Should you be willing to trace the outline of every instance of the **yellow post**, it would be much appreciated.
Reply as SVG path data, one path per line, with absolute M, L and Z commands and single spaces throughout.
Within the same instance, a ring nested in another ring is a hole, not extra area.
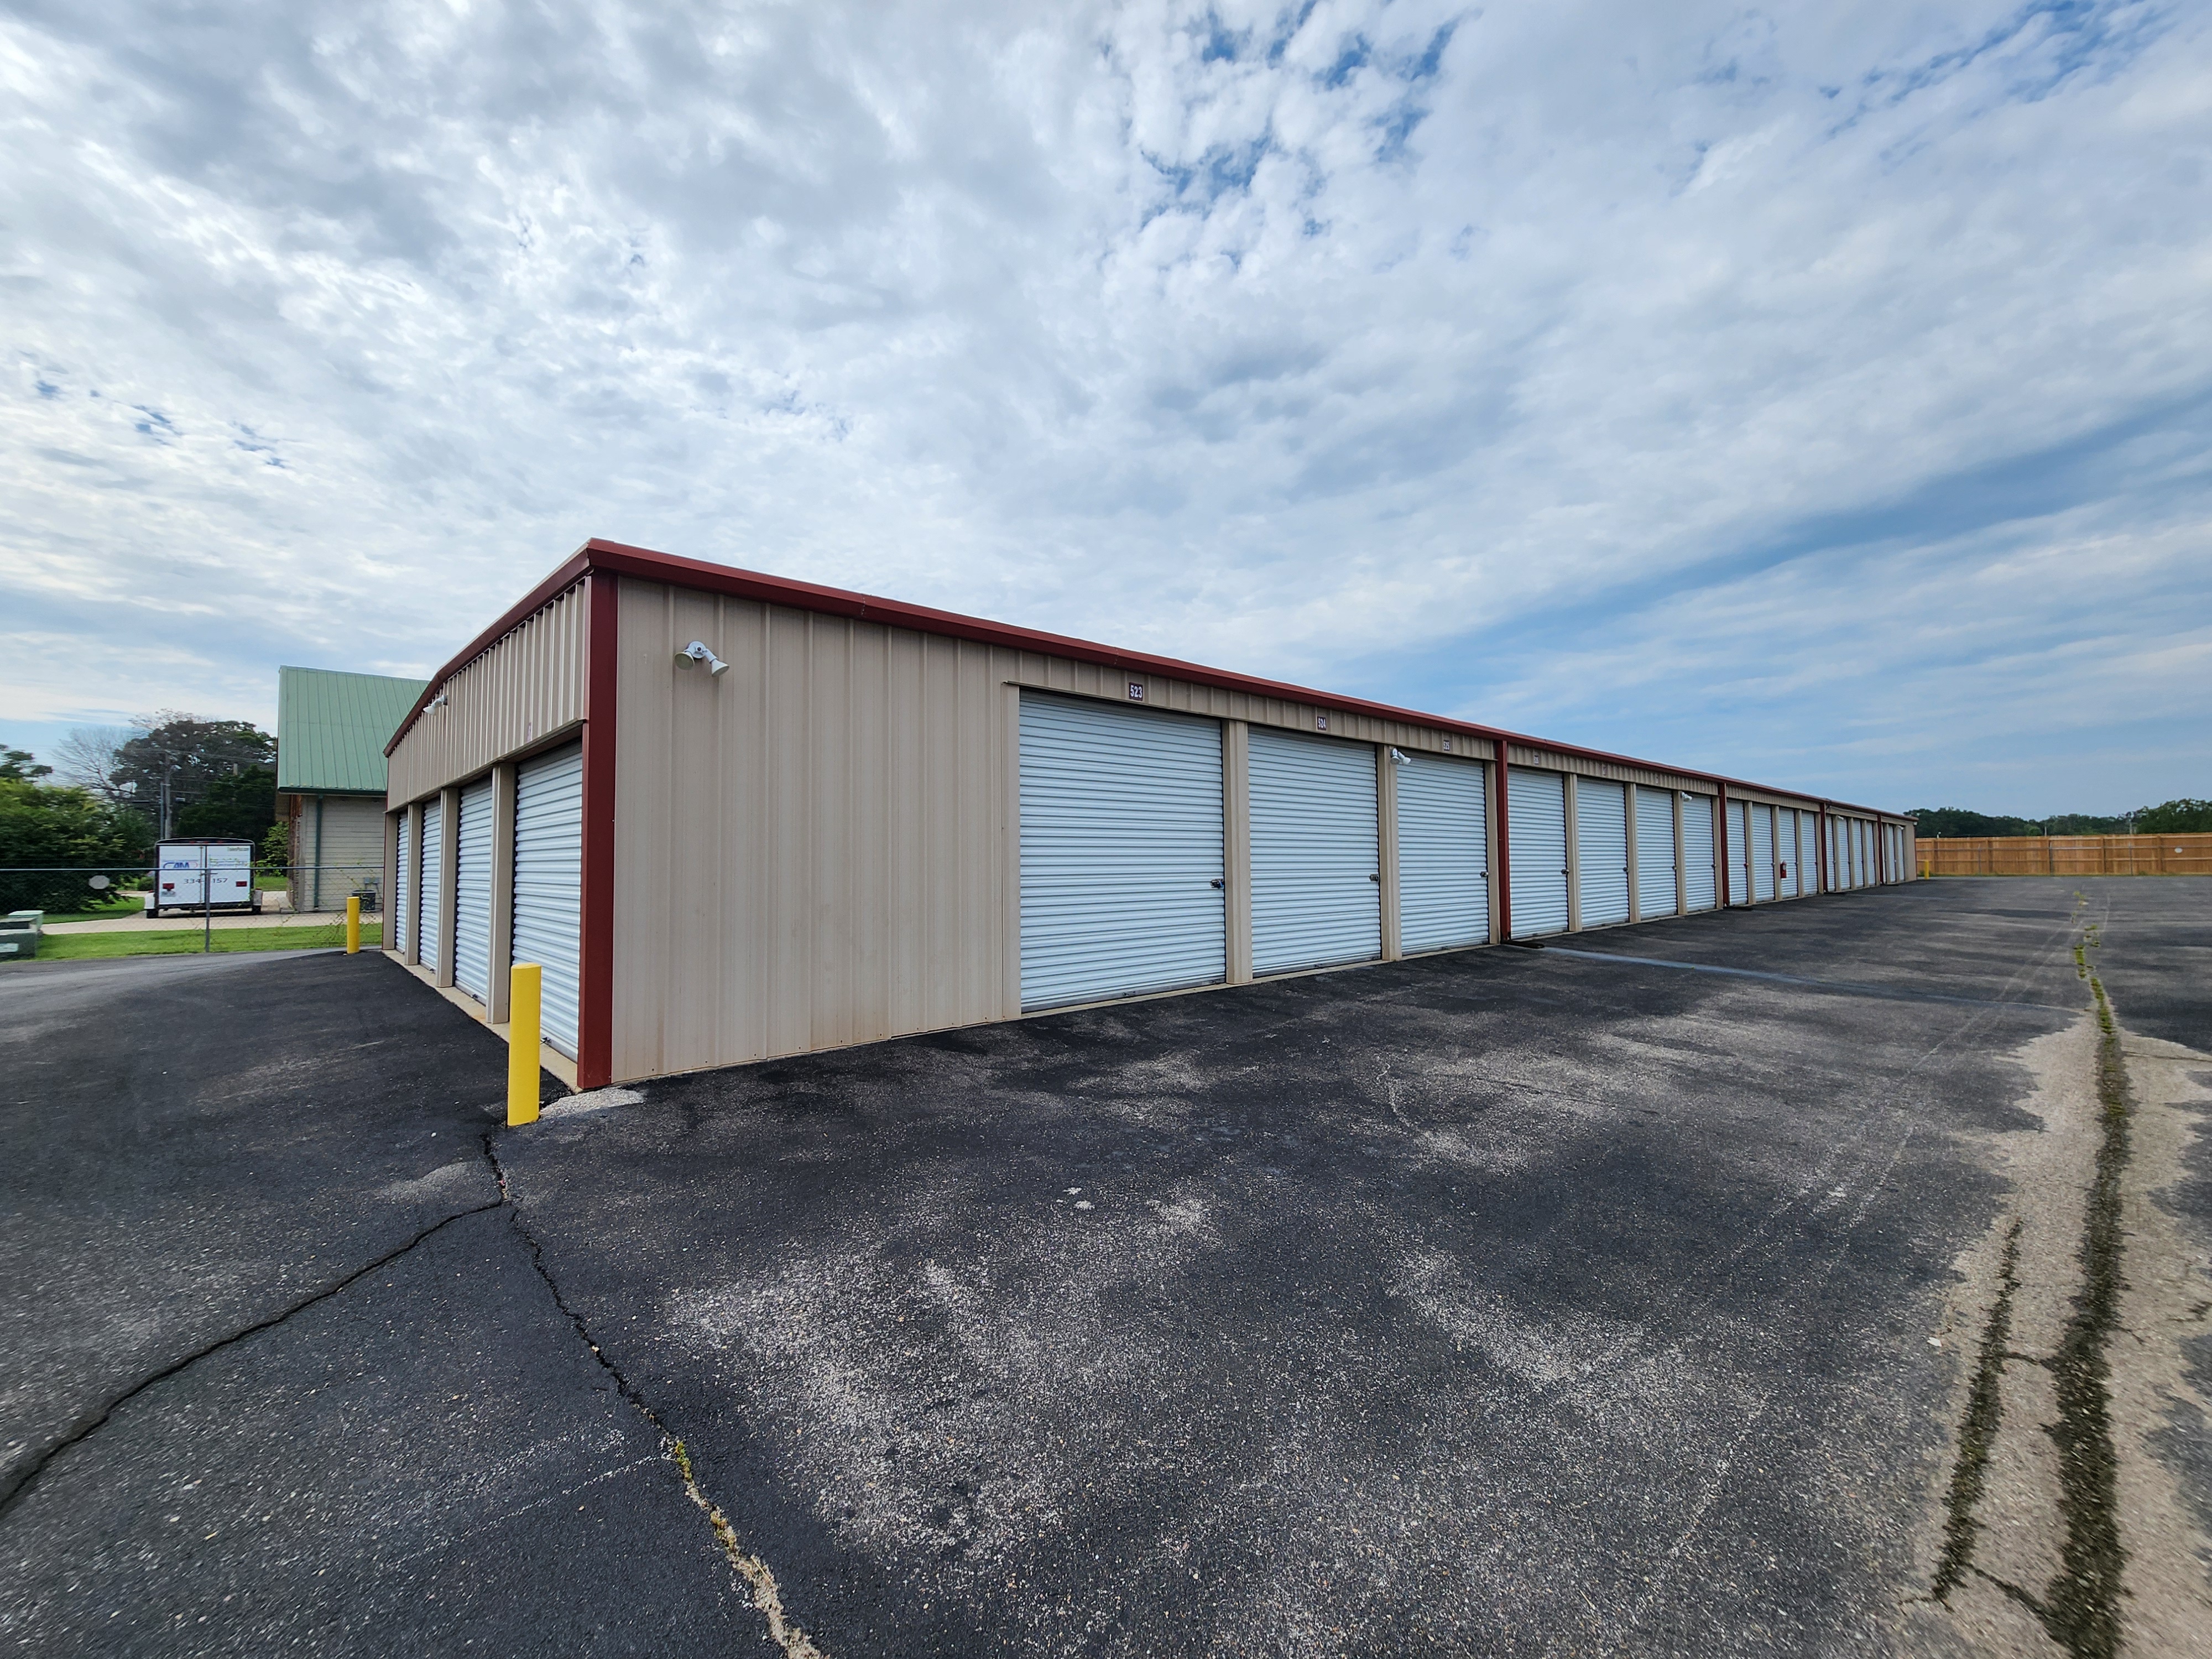
M 535 1122 L 539 1117 L 539 1063 L 542 966 L 529 963 L 515 963 L 511 969 L 509 1050 L 507 1121 L 510 1127 Z
M 347 898 L 345 932 L 347 954 L 358 954 L 361 944 L 361 899 L 357 894 Z

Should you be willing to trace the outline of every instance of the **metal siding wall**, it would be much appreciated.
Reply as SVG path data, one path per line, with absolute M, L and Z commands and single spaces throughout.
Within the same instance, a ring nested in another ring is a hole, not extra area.
M 1757 901 L 1768 902 L 1777 897 L 1775 880 L 1776 842 L 1773 807 L 1755 804 L 1750 807 L 1751 828 L 1751 870 L 1753 895 Z
M 408 952 L 414 933 L 417 898 L 409 878 L 412 866 L 412 840 L 411 815 L 404 811 L 398 815 L 398 850 L 394 889 L 389 913 L 392 920 L 392 947 L 404 956 Z
M 622 587 L 617 708 L 613 1062 L 618 1081 L 1005 1018 L 1019 1012 L 1018 718 L 1015 653 L 957 640 L 626 579 Z M 675 668 L 673 653 L 693 638 L 707 641 L 732 666 L 722 677 Z
M 374 796 L 326 796 L 319 799 L 323 813 L 319 908 L 343 911 L 345 898 L 361 886 L 380 880 L 384 859 L 384 803 Z
M 387 799 L 397 805 L 478 773 L 583 718 L 586 607 L 580 586 L 562 595 L 449 678 L 444 686 L 447 706 L 420 714 L 389 758 Z
M 1644 920 L 1676 913 L 1679 897 L 1674 828 L 1675 792 L 1639 787 L 1637 799 L 1638 896 L 1639 912 Z
M 1682 804 L 1684 827 L 1684 860 L 1683 878 L 1687 892 L 1687 907 L 1692 912 L 1714 909 L 1717 905 L 1717 879 L 1715 836 L 1716 797 L 1698 794 Z
M 1254 726 L 1249 736 L 1254 969 L 1258 975 L 1376 957 L 1382 951 L 1376 750 L 1368 745 Z
M 423 891 L 416 908 L 421 942 L 419 958 L 421 965 L 434 971 L 442 964 L 445 943 L 440 934 L 438 872 L 442 859 L 442 802 L 434 798 L 423 803 L 422 815 L 422 881 Z
M 1410 952 L 1485 943 L 1490 936 L 1486 775 L 1480 763 L 1413 753 L 1396 769 L 1401 950 Z
M 1577 829 L 1580 921 L 1584 928 L 1626 922 L 1630 916 L 1627 809 L 1625 786 L 1584 776 L 1577 783 Z
M 574 1059 L 577 1036 L 582 872 L 582 763 L 580 745 L 569 745 L 518 767 L 511 963 L 536 963 L 543 968 L 541 1015 L 544 1039 Z
M 1024 1008 L 1049 1006 L 1219 981 L 1226 976 L 1222 738 L 1218 722 L 1073 702 L 1047 696 L 1026 695 L 1021 699 L 1019 741 L 1021 996 Z
M 489 1000 L 493 855 L 491 779 L 488 776 L 462 790 L 458 826 L 454 939 L 454 983 L 480 1002 Z
M 1510 870 L 1513 938 L 1534 937 L 1566 931 L 1569 922 L 1565 775 L 1515 767 L 1507 783 L 1511 857 Z

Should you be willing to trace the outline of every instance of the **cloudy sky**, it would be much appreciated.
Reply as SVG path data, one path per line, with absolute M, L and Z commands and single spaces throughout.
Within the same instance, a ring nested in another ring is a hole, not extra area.
M 2212 12 L 2186 3 L 1531 3 L 750 4 L 0 2 L 0 738 L 29 745 L 157 706 L 272 720 L 277 663 L 426 673 L 589 534 L 875 592 L 1893 806 L 2106 811 L 2212 788 Z

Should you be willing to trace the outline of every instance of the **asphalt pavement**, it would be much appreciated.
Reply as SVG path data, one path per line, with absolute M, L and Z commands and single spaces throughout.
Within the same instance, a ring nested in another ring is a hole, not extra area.
M 2212 1049 L 2212 883 L 1935 882 L 1024 1021 L 669 1080 L 556 1106 L 532 1129 L 496 1127 L 504 1048 L 380 957 L 319 954 L 25 964 L 0 973 L 0 1640 L 27 1652 L 680 1652 L 1251 1654 L 1887 1651 L 1911 1646 L 1943 1521 L 1973 1342 L 1960 1267 L 2016 1196 L 2010 1152 L 2039 1134 L 2036 1066 L 2090 1006 L 2071 948 L 2094 921 L 2103 975 L 2129 1028 Z M 2212 1253 L 2212 1165 L 2202 1127 L 2160 1202 Z M 2160 1455 L 2201 1501 L 2212 1441 L 2178 1413 Z

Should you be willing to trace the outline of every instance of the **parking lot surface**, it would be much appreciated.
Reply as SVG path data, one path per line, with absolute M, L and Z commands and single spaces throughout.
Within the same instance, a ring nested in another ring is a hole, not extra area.
M 1255 1654 L 1886 1651 L 2014 1641 L 2014 1628 L 1927 1611 L 1984 1305 L 1977 1264 L 2025 1189 L 2021 1148 L 2056 1143 L 2052 1075 L 2092 1050 L 2083 930 L 2124 1024 L 2159 1042 L 2212 1049 L 2212 883 L 1934 882 L 1023 1021 L 659 1082 L 557 1105 L 529 1130 L 495 1127 L 504 1049 L 389 963 L 338 956 L 25 965 L 0 975 L 0 1181 L 6 1191 L 0 1639 L 29 1652 L 677 1652 Z M 2212 1176 L 2201 1115 L 2156 1188 L 2188 1250 L 2212 1251 Z M 2212 1526 L 2205 1428 L 2178 1394 L 2153 1470 Z

